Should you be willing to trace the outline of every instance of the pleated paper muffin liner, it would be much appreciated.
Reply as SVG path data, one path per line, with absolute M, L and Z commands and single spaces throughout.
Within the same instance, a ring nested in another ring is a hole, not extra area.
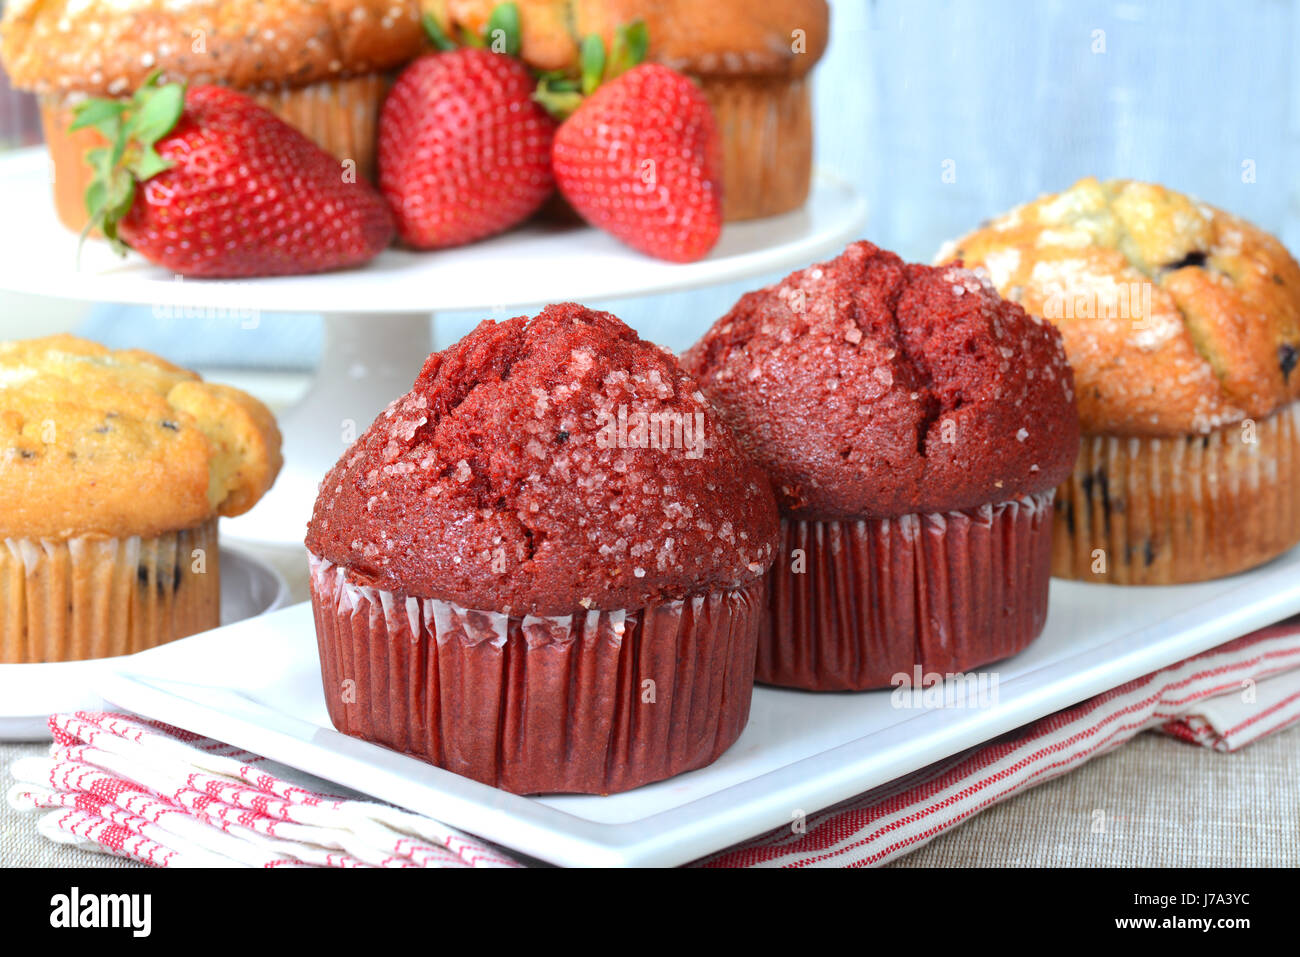
M 198 526 L 150 538 L 85 536 L 64 540 L 8 538 L 0 552 L 0 663 L 59 662 L 131 654 L 220 625 L 220 581 L 216 518 Z
M 314 83 L 305 87 L 247 91 L 256 101 L 305 134 L 325 150 L 341 160 L 355 161 L 358 180 L 375 180 L 379 112 L 391 82 L 387 74 L 369 74 L 352 78 Z
M 1201 581 L 1230 575 L 1267 562 L 1300 542 L 1300 405 L 1296 402 L 1263 420 L 1249 420 L 1208 434 L 1161 438 L 1084 435 L 1074 474 L 1057 490 L 1053 574 L 1087 581 L 1153 585 Z
M 310 554 L 312 597 L 326 700 L 332 724 L 343 733 L 390 747 L 459 774 L 516 793 L 611 793 L 623 791 L 713 763 L 737 738 L 747 722 L 752 692 L 755 647 L 763 601 L 762 581 L 740 589 L 707 593 L 654 607 L 622 611 L 588 611 L 565 616 L 517 616 L 466 609 L 447 601 L 406 597 L 350 580 L 344 568 Z
M 701 88 L 712 107 L 719 126 L 723 152 L 723 211 L 726 222 L 777 215 L 800 207 L 809 195 L 812 167 L 812 111 L 810 87 L 806 79 L 772 79 L 700 77 Z
M 1046 620 L 1050 574 L 1051 493 L 1041 494 L 967 511 L 907 515 L 895 518 L 831 521 L 782 519 L 779 558 L 768 575 L 770 616 L 759 640 L 756 681 L 818 691 L 863 690 L 897 685 L 900 674 L 913 686 L 918 667 L 922 676 L 959 674 L 1020 652 L 1041 632 Z
M 319 82 L 301 87 L 285 87 L 242 91 L 297 129 L 340 160 L 355 161 L 358 180 L 375 179 L 378 115 L 390 81 L 385 74 L 370 74 L 357 77 Z M 102 138 L 93 128 L 69 133 L 76 102 L 61 95 L 45 95 L 40 100 L 42 123 L 51 158 L 56 212 L 65 226 L 79 233 L 89 221 L 84 196 L 94 173 L 84 157 L 87 151 L 103 144 Z

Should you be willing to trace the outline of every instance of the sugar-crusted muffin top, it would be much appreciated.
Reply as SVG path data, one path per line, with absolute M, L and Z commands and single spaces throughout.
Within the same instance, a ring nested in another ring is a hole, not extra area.
M 1102 182 L 1089 178 L 1058 194 L 1046 196 L 1010 211 L 942 250 L 938 259 L 982 266 L 1001 293 L 1060 327 L 1075 373 L 1084 433 L 1152 436 L 1205 433 L 1251 418 L 1266 417 L 1300 396 L 1300 266 L 1280 242 L 1245 221 L 1159 185 L 1126 180 Z
M 909 264 L 867 242 L 856 242 L 835 259 L 794 273 L 777 285 L 745 295 L 683 358 L 750 452 L 770 475 L 784 513 L 800 518 L 884 517 L 971 508 L 1052 489 L 1070 472 L 1077 453 L 1079 433 L 1071 373 L 1057 331 L 999 296 L 985 279 L 966 269 Z
M 162 70 L 164 80 L 222 84 L 243 89 L 307 85 L 319 81 L 388 70 L 418 55 L 424 47 L 418 0 L 203 0 L 9 0 L 0 23 L 0 56 L 15 86 L 43 93 L 67 93 L 117 96 L 130 94 L 155 70 Z
M 483 323 L 455 346 L 429 357 L 412 389 L 381 414 L 324 479 L 305 542 L 312 552 L 345 568 L 352 580 L 407 596 L 447 600 L 477 610 L 524 614 L 567 614 L 589 609 L 634 609 L 752 583 L 775 557 L 777 510 L 766 478 L 742 453 L 730 432 L 671 353 L 642 340 L 616 317 L 572 304 L 550 306 L 535 317 Z
M 197 375 L 140 350 L 114 351 L 74 336 L 60 336 L 0 343 L 0 537 L 64 539 L 79 535 L 152 536 L 197 525 L 216 515 L 238 515 L 251 507 L 271 485 L 281 465 L 280 436 L 273 417 L 263 404 L 239 390 L 202 381 Z

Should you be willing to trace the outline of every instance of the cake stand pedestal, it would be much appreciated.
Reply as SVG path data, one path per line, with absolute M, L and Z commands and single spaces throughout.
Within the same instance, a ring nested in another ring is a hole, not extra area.
M 390 249 L 364 268 L 334 273 L 240 281 L 183 280 L 133 255 L 119 259 L 101 242 L 87 242 L 77 269 L 77 238 L 55 218 L 49 190 L 50 164 L 42 147 L 0 155 L 0 207 L 18 228 L 0 231 L 0 290 L 88 301 L 143 305 L 178 315 L 229 316 L 234 331 L 266 312 L 320 313 L 325 319 L 325 348 L 316 376 L 301 403 L 280 415 L 286 464 L 273 490 L 247 515 L 223 522 L 222 534 L 259 543 L 301 545 L 319 482 L 351 441 L 392 400 L 407 391 L 431 347 L 430 318 L 436 311 L 462 310 L 522 314 L 554 301 L 598 302 L 711 286 L 803 266 L 859 237 L 868 217 L 864 199 L 849 184 L 820 173 L 806 205 L 787 215 L 727 225 L 711 256 L 697 263 L 673 264 L 644 257 L 590 227 L 531 223 L 494 238 L 465 247 L 429 253 Z
M 429 313 L 393 314 L 338 313 L 324 315 L 322 359 L 305 394 L 296 404 L 279 414 L 285 464 L 272 489 L 249 513 L 222 521 L 222 536 L 268 544 L 301 544 L 320 481 L 352 442 L 392 400 L 408 391 L 433 346 Z

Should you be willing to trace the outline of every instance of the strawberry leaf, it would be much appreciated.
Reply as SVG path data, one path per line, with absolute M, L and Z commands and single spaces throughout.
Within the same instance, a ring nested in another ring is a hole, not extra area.
M 548 75 L 544 74 L 540 80 L 532 98 L 557 120 L 562 121 L 572 114 L 581 104 L 584 98 L 579 86 L 579 81 L 559 73 L 553 73 Z
M 556 70 L 538 71 L 536 75 L 540 81 L 550 84 L 568 83 L 572 84 L 572 89 L 578 89 L 579 83 L 567 70 L 558 69 Z
M 160 86 L 155 71 L 128 101 L 91 99 L 79 106 L 70 129 L 95 128 L 107 139 L 106 145 L 89 150 L 84 157 L 94 174 L 84 196 L 90 220 L 81 237 L 82 243 L 92 230 L 99 229 L 119 254 L 127 248 L 118 235 L 118 224 L 128 214 L 135 199 L 137 185 L 158 175 L 172 166 L 155 149 L 156 144 L 174 130 L 184 111 L 185 86 L 173 83 Z
M 126 171 L 120 168 L 111 171 L 106 177 L 97 177 L 88 187 L 85 194 L 86 205 L 91 214 L 87 224 L 80 235 L 77 254 L 78 266 L 82 248 L 86 239 L 93 230 L 99 229 L 118 255 L 124 255 L 128 247 L 118 236 L 117 225 L 130 209 L 134 198 L 134 182 Z
M 561 122 L 573 114 L 587 97 L 602 85 L 643 62 L 648 52 L 648 29 L 641 19 L 617 28 L 609 55 L 599 34 L 588 34 L 580 44 L 578 77 L 574 77 L 571 71 L 557 70 L 539 72 L 538 87 L 532 97 L 555 118 Z
M 171 163 L 160 156 L 151 144 L 142 148 L 140 156 L 134 165 L 133 171 L 139 182 L 145 182 L 162 172 L 171 167 Z
M 606 79 L 611 79 L 642 63 L 648 51 L 648 30 L 643 20 L 637 20 L 629 24 L 621 26 L 616 30 Z
M 84 194 L 85 205 L 93 220 L 101 209 L 106 206 L 107 186 L 106 179 L 96 177 L 87 187 Z
M 606 52 L 604 43 L 600 36 L 595 34 L 590 34 L 583 39 L 580 52 L 581 86 L 584 95 L 589 95 L 597 89 L 604 78 L 606 63 Z
M 424 12 L 422 19 L 422 23 L 426 33 L 435 47 L 444 52 L 448 52 L 457 49 L 457 45 L 447 34 L 434 16 L 428 12 Z
M 489 45 L 493 52 L 504 53 L 511 56 L 518 56 L 521 49 L 521 30 L 519 10 L 516 3 L 510 2 L 498 5 L 494 8 L 488 21 L 486 29 L 486 37 Z M 504 42 L 499 50 L 498 46 L 498 38 Z
M 176 83 L 158 88 L 148 96 L 140 96 L 147 88 L 136 94 L 137 106 L 126 126 L 126 136 L 149 148 L 174 128 L 182 113 L 184 104 L 184 88 Z
M 86 156 L 86 161 L 100 178 L 107 179 L 108 173 L 112 166 L 112 159 L 113 151 L 108 147 L 100 147 L 87 151 Z
M 89 99 L 78 105 L 74 113 L 74 119 L 68 130 L 73 132 L 88 128 L 94 128 L 111 141 L 117 138 L 122 115 L 128 107 L 127 103 L 121 101 L 104 99 Z
M 104 214 L 101 227 L 105 235 L 120 253 L 125 247 L 118 238 L 117 226 L 129 211 L 134 199 L 135 191 L 135 182 L 127 171 L 120 168 L 115 170 L 107 185 L 104 197 Z

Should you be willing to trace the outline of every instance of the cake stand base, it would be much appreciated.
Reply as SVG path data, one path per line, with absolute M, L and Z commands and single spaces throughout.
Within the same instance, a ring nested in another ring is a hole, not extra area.
M 284 439 L 284 466 L 272 489 L 249 513 L 221 522 L 221 534 L 235 540 L 274 545 L 301 545 L 321 480 L 348 447 L 390 402 L 409 391 L 421 366 L 433 348 L 429 313 L 367 314 L 346 313 L 325 315 L 322 358 L 311 384 L 299 403 L 277 416 Z

